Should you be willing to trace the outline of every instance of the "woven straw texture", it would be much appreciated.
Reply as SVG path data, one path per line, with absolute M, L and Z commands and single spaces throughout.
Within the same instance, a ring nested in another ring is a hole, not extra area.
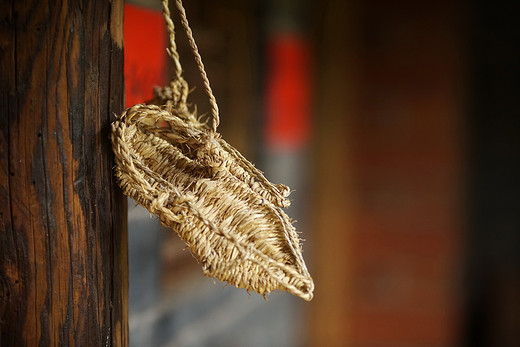
M 149 104 L 138 104 L 124 111 L 112 125 L 112 142 L 116 163 L 115 172 L 118 182 L 124 193 L 158 217 L 165 226 L 174 230 L 186 243 L 192 253 L 201 264 L 204 274 L 263 295 L 277 289 L 287 291 L 306 300 L 312 300 L 314 285 L 303 260 L 300 241 L 289 217 L 281 209 L 290 205 L 287 198 L 291 190 L 287 186 L 271 184 L 262 174 L 235 149 L 222 139 L 216 128 L 214 115 L 212 128 L 199 121 L 195 113 L 189 110 L 186 103 L 188 87 L 185 81 L 178 74 L 169 86 L 155 90 L 155 99 Z M 183 13 L 182 5 L 177 1 L 178 8 Z

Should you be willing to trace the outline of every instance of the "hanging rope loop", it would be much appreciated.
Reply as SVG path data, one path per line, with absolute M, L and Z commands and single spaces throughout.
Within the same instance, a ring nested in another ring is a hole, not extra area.
M 175 0 L 176 7 L 179 12 L 181 25 L 186 33 L 188 40 L 191 49 L 200 74 L 202 78 L 205 92 L 209 99 L 211 109 L 212 123 L 212 129 L 215 133 L 220 122 L 218 105 L 211 88 L 210 83 L 204 65 L 193 36 L 193 33 L 189 25 L 184 7 L 181 0 Z M 187 84 L 182 76 L 182 69 L 175 39 L 175 27 L 170 12 L 168 0 L 162 0 L 163 12 L 167 27 L 169 38 L 169 47 L 167 51 L 173 62 L 175 71 L 171 83 L 172 90 L 178 90 L 181 94 L 178 99 L 186 101 L 189 90 Z

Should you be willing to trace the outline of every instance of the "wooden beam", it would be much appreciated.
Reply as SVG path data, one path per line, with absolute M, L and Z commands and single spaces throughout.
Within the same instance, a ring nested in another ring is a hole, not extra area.
M 114 181 L 112 172 L 113 160 L 109 137 L 109 124 L 123 107 L 123 0 L 106 1 L 46 0 L 22 1 L 11 0 L 0 2 L 0 111 L 0 346 L 68 345 L 89 346 L 127 346 L 127 290 L 128 286 L 126 218 L 126 202 Z

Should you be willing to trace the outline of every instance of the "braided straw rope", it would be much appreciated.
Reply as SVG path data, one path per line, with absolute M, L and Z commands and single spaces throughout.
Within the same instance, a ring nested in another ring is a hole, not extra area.
M 168 52 L 173 61 L 176 70 L 170 86 L 155 89 L 155 99 L 149 104 L 138 104 L 124 111 L 112 125 L 112 144 L 116 162 L 115 175 L 124 193 L 159 217 L 162 223 L 173 230 L 183 239 L 202 266 L 204 274 L 263 295 L 277 289 L 287 291 L 306 300 L 312 300 L 314 285 L 303 260 L 300 241 L 289 217 L 281 209 L 290 205 L 287 198 L 291 190 L 287 186 L 273 184 L 235 149 L 222 139 L 216 130 L 219 122 L 218 109 L 180 0 L 176 0 L 183 27 L 187 34 L 212 105 L 213 127 L 208 129 L 187 106 L 188 85 L 182 77 L 182 71 L 175 43 L 174 25 L 171 19 L 167 0 L 162 0 L 170 41 Z

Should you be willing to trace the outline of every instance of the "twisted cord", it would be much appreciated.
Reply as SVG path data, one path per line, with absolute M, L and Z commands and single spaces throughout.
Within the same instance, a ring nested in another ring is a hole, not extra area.
M 184 7 L 181 0 L 176 0 L 176 6 L 180 14 L 181 24 L 187 35 L 188 41 L 201 76 L 203 80 L 205 92 L 209 99 L 211 109 L 212 121 L 212 129 L 215 133 L 220 122 L 218 105 L 211 88 L 210 84 L 204 65 L 193 36 L 193 33 L 189 25 Z M 179 80 L 183 80 L 182 75 L 182 68 L 180 63 L 180 59 L 175 41 L 174 24 L 171 18 L 169 7 L 168 0 L 162 0 L 163 11 L 166 22 L 169 35 L 169 45 L 168 52 L 175 65 L 175 79 Z
M 163 13 L 167 26 L 169 37 L 169 48 L 167 48 L 167 52 L 172 59 L 174 64 L 175 70 L 175 79 L 182 79 L 182 67 L 180 63 L 180 57 L 178 53 L 175 38 L 175 27 L 173 22 L 171 18 L 169 7 L 168 0 L 162 0 Z

